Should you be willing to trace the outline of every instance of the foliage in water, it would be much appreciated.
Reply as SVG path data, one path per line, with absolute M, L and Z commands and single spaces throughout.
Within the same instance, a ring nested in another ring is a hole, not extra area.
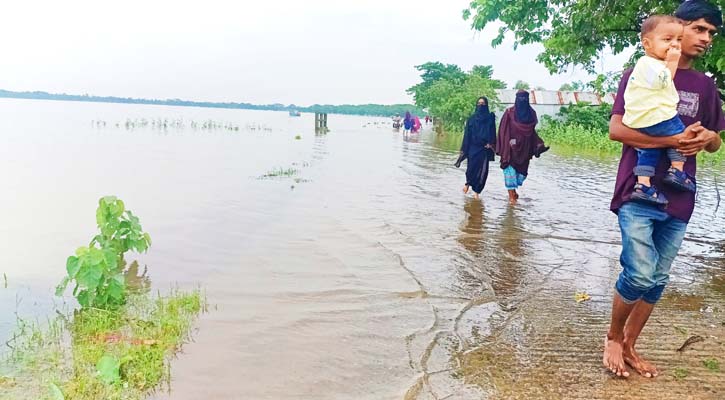
M 132 250 L 141 253 L 146 251 L 152 242 L 149 234 L 144 232 L 137 217 L 131 211 L 126 209 L 122 201 L 113 196 L 107 196 L 100 199 L 98 208 L 96 212 L 96 220 L 100 233 L 93 238 L 88 246 L 84 246 L 77 249 L 74 255 L 68 257 L 66 264 L 67 275 L 58 286 L 56 290 L 56 295 L 63 295 L 69 283 L 75 283 L 73 294 L 82 308 L 93 307 L 103 309 L 113 308 L 124 304 L 126 297 L 126 283 L 124 273 L 125 263 L 123 257 L 127 251 Z

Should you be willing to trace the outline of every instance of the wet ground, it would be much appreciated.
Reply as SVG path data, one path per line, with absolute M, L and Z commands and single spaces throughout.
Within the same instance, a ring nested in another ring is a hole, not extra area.
M 607 210 L 616 164 L 612 158 L 596 159 L 549 153 L 536 160 L 516 206 L 508 206 L 501 176 L 494 168 L 481 202 L 460 194 L 464 171 L 453 168 L 455 146 L 427 131 L 407 138 L 390 130 L 386 119 L 330 116 L 330 134 L 314 136 L 312 115 L 293 119 L 282 113 L 184 108 L 2 100 L 0 132 L 8 145 L 0 148 L 0 165 L 5 189 L 0 197 L 2 270 L 8 276 L 8 288 L 0 288 L 0 342 L 9 335 L 15 315 L 43 315 L 53 310 L 52 287 L 62 278 L 64 258 L 92 236 L 95 201 L 104 194 L 118 194 L 138 216 L 155 241 L 149 253 L 138 257 L 156 288 L 202 285 L 215 307 L 199 321 L 195 338 L 173 364 L 171 391 L 154 396 L 159 399 L 430 399 L 531 398 L 718 399 L 725 393 L 725 373 L 714 369 L 713 358 L 725 364 L 725 236 L 716 183 L 719 171 L 701 171 L 698 204 L 679 258 L 675 261 L 671 286 L 644 331 L 639 345 L 663 370 L 659 379 L 613 379 L 600 367 L 602 342 L 608 320 L 612 289 L 618 271 L 619 235 L 615 216 Z M 185 119 L 184 129 L 125 128 L 124 120 L 144 118 Z M 237 131 L 192 129 L 190 122 L 210 119 L 241 128 Z M 675 351 L 694 334 L 706 339 L 681 352 Z M 576 303 L 575 293 L 590 294 L 590 301 Z

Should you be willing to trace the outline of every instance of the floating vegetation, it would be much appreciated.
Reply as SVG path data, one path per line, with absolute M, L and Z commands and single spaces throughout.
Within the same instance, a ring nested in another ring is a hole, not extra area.
M 296 135 L 295 138 L 295 140 L 300 140 L 302 139 L 301 135 Z
M 190 129 L 196 131 L 215 131 L 238 132 L 244 130 L 254 132 L 270 132 L 274 130 L 271 127 L 261 124 L 256 123 L 248 124 L 243 127 L 234 123 L 209 119 L 200 121 L 192 120 L 187 121 L 181 118 L 174 119 L 166 118 L 161 118 L 151 119 L 141 118 L 135 119 L 127 118 L 126 120 L 113 123 L 109 123 L 103 120 L 92 120 L 91 124 L 94 128 L 103 129 L 110 125 L 118 129 L 132 130 L 141 129 L 148 129 L 164 131 L 174 130 L 179 131 Z
M 294 162 L 291 167 L 287 168 L 277 167 L 269 171 L 257 179 L 274 179 L 291 178 L 293 181 L 295 183 L 290 186 L 293 191 L 295 188 L 295 184 L 306 183 L 311 181 L 299 176 L 301 173 L 303 168 L 309 167 L 311 164 L 306 161 L 301 162 Z
M 299 174 L 300 170 L 293 168 L 284 168 L 278 167 L 269 171 L 260 177 L 262 179 L 268 178 L 283 177 L 291 177 Z

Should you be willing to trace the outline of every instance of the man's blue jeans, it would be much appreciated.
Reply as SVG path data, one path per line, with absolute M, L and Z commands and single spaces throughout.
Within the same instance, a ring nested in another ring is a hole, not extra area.
M 625 302 L 631 304 L 641 299 L 647 303 L 654 304 L 659 300 L 665 287 L 669 280 L 669 274 L 672 263 L 678 252 L 683 240 L 687 225 L 684 221 L 672 217 L 664 211 L 655 206 L 633 202 L 625 202 L 618 211 L 618 216 L 622 237 L 622 250 L 620 261 L 623 268 L 615 287 L 618 292 Z

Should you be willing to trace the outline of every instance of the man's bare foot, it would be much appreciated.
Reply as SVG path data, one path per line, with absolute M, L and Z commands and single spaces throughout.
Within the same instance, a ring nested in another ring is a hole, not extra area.
M 480 197 L 479 193 L 475 193 L 474 191 L 474 198 L 475 200 L 479 200 L 480 198 Z
M 628 377 L 629 373 L 626 368 L 623 356 L 623 347 L 622 343 L 612 340 L 611 340 L 605 335 L 604 343 L 603 366 L 606 368 L 618 377 Z
M 644 377 L 649 378 L 653 378 L 658 376 L 659 372 L 655 366 L 639 356 L 636 351 L 632 347 L 628 346 L 624 346 L 623 351 L 623 358 L 626 364 L 628 365 Z
M 466 185 L 464 185 L 463 189 L 463 193 L 466 194 L 468 193 L 470 187 L 467 183 Z

